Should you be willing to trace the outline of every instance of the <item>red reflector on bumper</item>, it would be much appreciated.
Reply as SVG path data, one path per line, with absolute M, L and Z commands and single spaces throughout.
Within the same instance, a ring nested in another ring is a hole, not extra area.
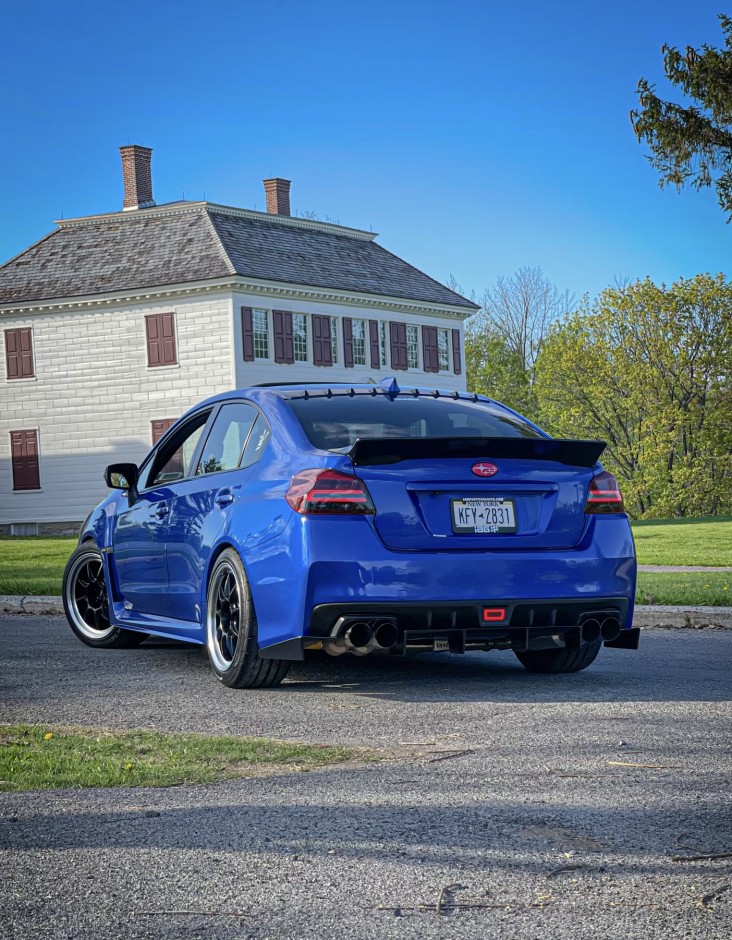
M 484 622 L 503 622 L 506 618 L 506 608 L 483 608 L 482 618 Z

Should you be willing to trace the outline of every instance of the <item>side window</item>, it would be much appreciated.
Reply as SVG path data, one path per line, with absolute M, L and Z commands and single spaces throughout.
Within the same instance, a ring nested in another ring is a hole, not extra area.
M 250 432 L 259 414 L 253 406 L 240 402 L 232 402 L 221 407 L 203 449 L 196 471 L 196 476 L 237 468 Z
M 260 414 L 251 433 L 240 462 L 240 467 L 247 467 L 258 461 L 262 455 L 271 436 L 271 432 L 267 423 L 263 416 Z
M 155 456 L 145 484 L 146 488 L 176 481 L 184 478 L 188 467 L 210 413 L 209 410 L 197 415 L 180 428 L 178 432 L 159 449 Z

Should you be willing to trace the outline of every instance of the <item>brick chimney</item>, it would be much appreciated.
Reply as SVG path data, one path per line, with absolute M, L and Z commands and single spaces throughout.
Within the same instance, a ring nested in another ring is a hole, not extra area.
M 120 146 L 123 169 L 124 194 L 123 211 L 152 207 L 156 205 L 152 192 L 151 161 L 152 149 L 137 145 Z
M 266 208 L 268 213 L 281 215 L 290 216 L 290 198 L 289 194 L 291 181 L 280 178 L 263 179 L 266 197 Z

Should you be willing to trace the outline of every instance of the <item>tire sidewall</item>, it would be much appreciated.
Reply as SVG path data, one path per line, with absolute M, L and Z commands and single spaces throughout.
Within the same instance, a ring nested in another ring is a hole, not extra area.
M 212 670 L 218 679 L 225 685 L 233 686 L 238 685 L 243 673 L 247 672 L 258 660 L 258 651 L 256 621 L 248 581 L 243 564 L 237 552 L 231 548 L 227 548 L 217 558 L 211 570 L 208 581 L 206 601 L 206 648 Z M 235 652 L 230 665 L 222 670 L 211 653 L 211 646 L 216 642 L 212 628 L 215 606 L 214 587 L 221 567 L 227 567 L 234 572 L 239 596 L 239 635 Z
M 69 579 L 78 572 L 78 561 L 85 556 L 97 561 L 102 565 L 107 595 L 108 607 L 110 607 L 108 586 L 101 552 L 94 542 L 85 542 L 78 546 L 71 555 L 65 568 L 62 587 L 62 600 L 67 620 L 72 631 L 86 645 L 97 648 L 104 648 L 117 644 L 120 638 L 121 630 L 117 627 L 111 627 L 109 631 L 97 638 L 81 630 L 75 621 L 75 613 L 72 609 L 69 598 L 69 592 L 72 588 Z

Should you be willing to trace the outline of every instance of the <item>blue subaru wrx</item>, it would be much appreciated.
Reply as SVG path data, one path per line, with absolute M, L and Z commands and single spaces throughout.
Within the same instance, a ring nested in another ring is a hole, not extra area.
M 637 650 L 639 631 L 632 628 L 636 565 L 632 535 L 616 480 L 598 464 L 603 442 L 554 439 L 524 417 L 494 401 L 475 394 L 400 387 L 391 378 L 377 386 L 278 385 L 232 391 L 200 403 L 170 428 L 141 464 L 109 465 L 104 478 L 115 491 L 88 516 L 64 575 L 63 599 L 71 629 L 84 643 L 96 647 L 132 646 L 151 634 L 206 645 L 213 672 L 225 685 L 238 688 L 275 686 L 308 649 L 331 654 L 403 656 L 410 649 L 444 651 L 511 650 L 530 672 L 573 672 L 587 667 L 603 646 Z

